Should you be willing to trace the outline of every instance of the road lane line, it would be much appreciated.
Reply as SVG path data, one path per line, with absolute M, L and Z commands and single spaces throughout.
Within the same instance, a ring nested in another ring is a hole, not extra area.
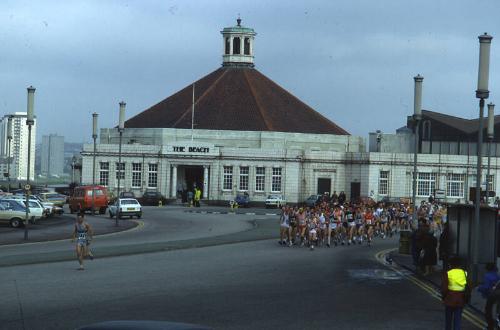
M 409 274 L 400 270 L 400 268 L 396 267 L 385 262 L 385 255 L 398 249 L 396 247 L 391 249 L 387 249 L 376 253 L 375 258 L 382 264 L 408 280 L 416 285 L 428 293 L 434 298 L 441 301 L 441 296 L 439 292 L 433 287 L 417 278 L 413 274 Z M 476 313 L 467 306 L 463 310 L 463 314 L 464 318 L 477 327 L 483 330 L 487 325 L 485 321 L 476 315 Z

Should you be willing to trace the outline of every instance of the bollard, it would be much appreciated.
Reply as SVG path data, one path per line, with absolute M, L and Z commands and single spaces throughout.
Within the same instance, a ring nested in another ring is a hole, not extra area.
M 400 232 L 399 249 L 399 253 L 402 254 L 411 254 L 411 237 L 412 231 L 408 230 L 401 230 Z
M 158 203 L 158 207 L 162 207 L 163 205 L 163 203 L 161 199 L 160 199 Z

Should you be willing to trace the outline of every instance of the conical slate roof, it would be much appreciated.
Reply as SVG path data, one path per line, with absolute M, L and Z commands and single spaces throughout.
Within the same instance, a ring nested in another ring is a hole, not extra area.
M 349 133 L 314 110 L 255 69 L 246 68 L 221 67 L 195 82 L 195 106 L 194 129 L 257 131 L 267 131 L 348 135 Z M 174 128 L 191 129 L 192 84 L 181 90 L 148 109 L 126 121 L 125 128 Z

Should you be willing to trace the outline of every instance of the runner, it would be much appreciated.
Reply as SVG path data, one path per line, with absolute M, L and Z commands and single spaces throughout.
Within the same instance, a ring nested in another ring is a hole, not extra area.
M 79 270 L 84 270 L 83 261 L 84 257 L 89 256 L 88 249 L 90 243 L 89 243 L 93 236 L 93 231 L 91 227 L 88 223 L 84 221 L 84 213 L 80 212 L 77 217 L 77 221 L 76 221 L 73 233 L 73 237 L 72 241 L 74 242 L 76 238 L 76 252 L 79 263 Z M 93 256 L 90 257 L 93 259 Z
M 287 238 L 290 245 L 291 246 L 290 232 L 290 228 L 289 211 L 288 207 L 283 207 L 282 210 L 282 215 L 280 221 L 280 239 L 279 244 L 285 246 L 287 245 Z

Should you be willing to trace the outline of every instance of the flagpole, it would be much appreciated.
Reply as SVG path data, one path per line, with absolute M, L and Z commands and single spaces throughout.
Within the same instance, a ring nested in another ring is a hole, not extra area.
M 194 115 L 195 93 L 195 85 L 193 82 L 192 95 L 192 106 L 191 131 L 191 139 L 193 142 L 194 138 Z

